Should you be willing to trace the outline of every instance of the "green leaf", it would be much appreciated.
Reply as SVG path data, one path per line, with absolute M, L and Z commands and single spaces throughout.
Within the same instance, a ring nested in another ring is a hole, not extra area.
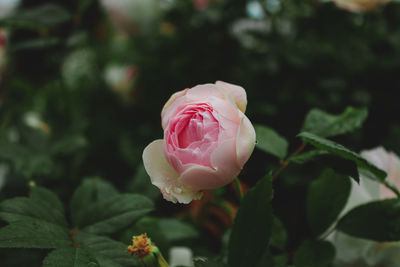
M 73 195 L 70 203 L 71 215 L 72 222 L 74 226 L 80 226 L 84 223 L 82 222 L 87 216 L 85 207 L 106 199 L 117 195 L 119 193 L 114 186 L 108 182 L 105 181 L 98 178 L 86 178 L 82 183 L 75 191 Z
M 312 161 L 319 166 L 325 166 L 334 170 L 338 173 L 349 176 L 355 179 L 355 181 L 359 182 L 359 175 L 356 163 L 354 161 L 343 158 L 334 154 L 330 154 L 328 151 L 320 150 L 316 149 L 316 150 L 309 151 L 292 157 L 288 159 L 289 162 L 293 162 L 297 164 L 304 164 Z
M 332 169 L 328 169 L 317 179 L 310 184 L 308 191 L 306 203 L 307 213 L 307 219 L 312 232 L 316 236 L 322 234 L 335 220 L 345 206 L 351 190 L 351 184 L 350 179 L 346 176 L 335 173 Z
M 304 164 L 317 159 L 321 156 L 324 155 L 328 155 L 329 153 L 329 152 L 322 150 L 317 149 L 309 151 L 293 156 L 289 157 L 287 161 L 290 162 L 292 162 L 298 164 Z
M 363 108 L 358 109 L 351 107 L 347 107 L 344 112 L 338 115 L 332 115 L 318 109 L 314 109 L 310 111 L 307 115 L 302 128 L 302 131 L 309 132 L 322 137 L 327 137 L 334 136 L 347 133 L 352 131 L 360 127 L 366 119 L 368 115 L 367 109 Z
M 331 266 L 333 260 L 335 256 L 335 250 L 334 246 L 330 243 L 326 241 L 311 241 L 307 240 L 302 243 L 299 248 L 295 251 L 294 258 L 294 265 L 297 267 L 324 267 Z
M 387 199 L 385 200 L 375 201 L 356 207 L 346 214 L 338 223 L 337 228 L 341 231 L 353 236 L 378 241 L 400 241 L 400 199 Z
M 22 197 L 18 197 L 3 201 L 0 205 L 0 217 L 4 220 L 10 223 L 28 219 L 39 219 L 49 223 L 66 227 L 67 225 L 63 209 L 62 204 L 56 195 L 50 191 L 41 187 L 35 186 L 31 188 L 31 194 L 30 198 Z
M 0 229 L 0 248 L 56 248 L 72 246 L 72 241 L 66 228 L 41 220 L 30 218 L 23 221 L 14 222 Z
M 135 257 L 126 252 L 128 245 L 111 239 L 107 237 L 99 236 L 90 234 L 80 231 L 76 236 L 76 242 L 81 245 L 81 247 L 89 249 L 95 257 L 99 263 L 101 267 L 114 267 L 127 266 L 125 267 L 133 266 L 137 266 L 138 262 Z
M 274 216 L 273 219 L 271 236 L 269 245 L 276 248 L 281 250 L 285 250 L 286 246 L 287 238 L 287 233 L 285 228 L 282 223 L 278 218 Z
M 127 186 L 126 190 L 130 193 L 140 193 L 153 200 L 156 200 L 160 198 L 160 192 L 158 188 L 152 184 L 150 178 L 147 173 L 145 169 L 143 164 L 140 164 L 137 168 L 136 172 L 133 178 Z
M 63 41 L 59 38 L 55 37 L 40 37 L 38 38 L 30 39 L 15 43 L 11 49 L 9 50 L 14 53 L 23 50 L 43 49 L 47 49 L 53 46 L 60 44 Z
M 261 125 L 255 125 L 256 136 L 257 140 L 256 147 L 267 153 L 271 154 L 281 159 L 285 157 L 287 153 L 288 143 L 285 138 L 281 137 L 276 131 L 268 127 Z
M 267 248 L 271 232 L 272 224 L 272 214 L 271 201 L 273 193 L 272 189 L 271 176 L 266 176 L 258 182 L 256 186 L 248 191 L 242 201 L 236 216 L 232 230 L 229 243 L 229 249 L 228 262 L 231 267 L 255 266 Z
M 330 140 L 325 139 L 308 132 L 304 132 L 297 135 L 304 139 L 308 143 L 309 143 L 319 149 L 327 151 L 331 153 L 339 156 L 345 159 L 352 160 L 357 164 L 358 168 L 363 169 L 373 174 L 373 178 L 381 182 L 385 179 L 386 173 L 360 156 L 360 155 L 352 151 L 341 145 Z
M 84 212 L 84 217 L 80 225 L 82 229 L 89 233 L 98 234 L 109 234 L 119 230 L 132 224 L 137 220 L 152 210 L 154 205 L 153 205 L 152 201 L 145 197 L 140 195 L 130 194 L 123 194 L 114 196 L 90 205 L 85 205 L 82 209 Z
M 42 267 L 98 267 L 100 266 L 96 260 L 93 256 L 91 256 L 90 252 L 85 249 L 81 248 L 60 248 L 53 251 L 47 255 L 43 262 Z
M 49 209 L 60 214 L 64 215 L 64 208 L 63 204 L 57 195 L 53 192 L 43 187 L 38 186 L 34 186 L 30 188 L 30 199 L 41 202 L 44 205 Z

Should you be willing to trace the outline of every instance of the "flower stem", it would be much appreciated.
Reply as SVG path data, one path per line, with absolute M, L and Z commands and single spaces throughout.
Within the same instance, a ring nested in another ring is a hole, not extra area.
M 285 160 L 281 160 L 281 164 L 279 168 L 272 176 L 272 181 L 274 181 L 283 170 L 288 166 L 289 162 Z M 297 155 L 303 151 L 306 146 L 306 143 L 302 143 L 289 157 L 286 158 L 290 158 Z
M 243 198 L 243 193 L 241 185 L 239 180 L 237 177 L 234 179 L 236 190 L 239 196 L 239 197 L 240 202 Z

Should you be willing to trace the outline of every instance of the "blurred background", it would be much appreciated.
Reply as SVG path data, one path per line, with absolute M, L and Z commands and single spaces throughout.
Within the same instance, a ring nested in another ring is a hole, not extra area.
M 369 117 L 361 130 L 335 140 L 356 151 L 382 145 L 400 155 L 400 104 L 399 83 L 400 61 L 400 4 L 395 2 L 381 5 L 366 13 L 354 12 L 338 7 L 332 1 L 303 0 L 129 0 L 0 0 L 0 200 L 27 194 L 29 181 L 51 188 L 67 203 L 75 189 L 85 177 L 100 177 L 110 182 L 123 192 L 139 192 L 157 201 L 157 210 L 152 216 L 178 218 L 203 235 L 201 240 L 194 233 L 182 242 L 201 255 L 219 254 L 224 247 L 223 234 L 230 225 L 238 203 L 232 186 L 207 195 L 204 201 L 187 206 L 170 204 L 162 200 L 159 191 L 153 188 L 143 168 L 141 156 L 145 145 L 161 137 L 160 110 L 172 93 L 201 84 L 220 80 L 244 86 L 248 99 L 247 115 L 252 122 L 269 126 L 288 139 L 291 152 L 300 144 L 297 135 L 307 112 L 312 108 L 319 108 L 331 113 L 341 113 L 347 106 L 368 107 Z M 320 169 L 312 165 L 298 170 L 296 166 L 287 169 L 276 183 L 274 209 L 288 231 L 288 250 L 295 247 L 309 234 L 304 219 L 305 187 Z M 277 168 L 280 162 L 257 149 L 239 177 L 245 186 L 251 186 L 269 171 Z M 11 267 L 30 261 L 29 266 L 40 266 L 42 252 L 28 251 L 24 260 L 17 256 L 19 251 L 8 250 L 0 253 Z M 166 249 L 174 240 L 163 244 Z M 121 232 L 120 240 L 127 240 Z

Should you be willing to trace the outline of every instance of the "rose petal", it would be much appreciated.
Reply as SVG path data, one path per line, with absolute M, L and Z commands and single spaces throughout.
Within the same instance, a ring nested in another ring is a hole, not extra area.
M 194 199 L 201 199 L 202 193 L 184 185 L 180 184 L 179 179 L 179 175 L 168 162 L 164 154 L 163 147 L 163 140 L 159 139 L 154 141 L 148 145 L 145 149 L 143 153 L 143 158 L 144 166 L 151 179 L 153 185 L 157 186 L 162 193 L 164 198 L 169 201 L 173 202 L 188 203 Z
M 162 126 L 164 130 L 166 126 L 169 118 L 176 108 L 177 107 L 182 104 L 185 100 L 184 97 L 189 89 L 185 89 L 185 90 L 180 91 L 173 94 L 166 103 L 163 108 L 161 114 L 162 122 Z
M 236 145 L 237 161 L 239 166 L 243 166 L 247 161 L 252 153 L 254 149 L 256 140 L 256 134 L 253 126 L 248 118 L 242 113 L 241 114 L 242 118 L 241 123 L 238 130 L 236 140 Z
M 195 101 L 204 101 L 213 96 L 216 97 L 223 99 L 226 97 L 224 95 L 215 84 L 204 84 L 202 85 L 198 85 L 188 90 L 187 94 L 187 98 L 192 100 Z
M 213 189 L 224 186 L 232 182 L 234 178 L 238 175 L 241 170 L 237 163 L 236 156 L 236 142 L 234 138 L 229 140 L 225 141 L 218 146 L 211 155 L 211 164 L 214 168 L 214 170 L 208 167 L 200 166 L 193 166 L 189 168 L 182 174 L 180 179 L 182 184 L 186 185 L 198 190 Z
M 245 91 L 244 88 L 239 86 L 221 81 L 216 81 L 216 85 L 224 90 L 226 90 L 228 94 L 232 97 L 238 108 L 244 113 L 246 109 L 247 103 L 247 96 Z

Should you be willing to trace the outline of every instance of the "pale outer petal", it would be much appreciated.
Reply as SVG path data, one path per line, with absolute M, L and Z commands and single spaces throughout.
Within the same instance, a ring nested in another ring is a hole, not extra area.
M 194 199 L 201 199 L 202 193 L 180 183 L 179 175 L 168 162 L 164 154 L 163 147 L 163 140 L 159 139 L 154 141 L 147 146 L 143 152 L 143 158 L 144 166 L 151 179 L 152 184 L 158 187 L 161 191 L 165 199 L 174 203 L 178 202 L 187 204 Z
M 369 161 L 386 172 L 387 172 L 387 180 L 394 185 L 400 190 L 400 159 L 394 153 L 386 151 L 383 147 L 378 147 L 371 150 L 364 151 L 360 154 Z M 389 198 L 396 197 L 394 193 L 383 185 L 381 185 L 381 198 Z
M 238 129 L 236 140 L 236 145 L 237 161 L 239 166 L 243 166 L 247 161 L 252 153 L 254 149 L 256 141 L 256 135 L 255 130 L 252 124 L 248 118 L 242 113 L 240 111 L 241 123 Z
M 232 182 L 235 177 L 239 174 L 241 170 L 241 166 L 237 165 L 236 154 L 236 141 L 234 137 L 233 139 L 227 140 L 220 144 L 211 155 L 211 164 L 214 168 L 214 170 L 208 167 L 200 166 L 194 166 L 189 168 L 182 174 L 181 179 L 182 184 L 186 185 L 198 190 L 213 189 L 221 187 Z
M 245 91 L 243 87 L 228 83 L 221 81 L 216 81 L 216 86 L 226 91 L 232 98 L 239 109 L 240 109 L 244 114 L 246 109 L 247 103 L 247 96 Z

